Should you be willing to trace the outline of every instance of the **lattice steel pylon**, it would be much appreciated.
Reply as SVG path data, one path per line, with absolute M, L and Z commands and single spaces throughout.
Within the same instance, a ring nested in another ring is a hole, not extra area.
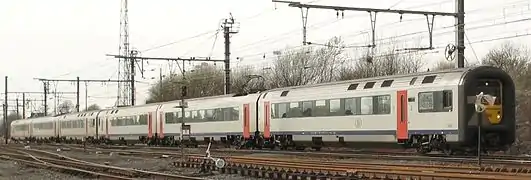
M 118 76 L 119 80 L 123 80 L 128 82 L 119 82 L 118 87 L 117 100 L 115 104 L 117 106 L 125 106 L 130 105 L 131 101 L 130 92 L 132 91 L 130 82 L 131 78 L 131 74 L 133 70 L 131 69 L 130 60 L 126 58 L 119 59 L 118 72 Z M 120 55 L 128 57 L 130 56 L 129 37 L 128 6 L 128 0 L 121 0 L 121 8 L 120 12 L 121 16 L 120 21 L 120 38 L 119 51 Z

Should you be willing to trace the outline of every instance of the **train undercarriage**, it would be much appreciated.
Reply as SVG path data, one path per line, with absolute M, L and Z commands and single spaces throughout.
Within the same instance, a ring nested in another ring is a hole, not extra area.
M 350 143 L 344 142 L 344 138 L 338 137 L 338 142 L 323 142 L 321 137 L 312 137 L 311 141 L 300 142 L 293 140 L 293 135 L 287 134 L 276 134 L 270 138 L 266 139 L 257 132 L 249 138 L 245 138 L 240 135 L 232 135 L 220 138 L 216 140 L 212 137 L 204 137 L 200 140 L 195 137 L 187 137 L 183 142 L 185 147 L 196 148 L 200 145 L 205 145 L 211 142 L 214 147 L 227 148 L 231 147 L 242 149 L 267 149 L 290 150 L 302 150 L 309 148 L 319 152 L 323 147 L 353 147 L 353 149 L 380 146 L 375 144 Z M 433 152 L 443 153 L 449 155 L 473 155 L 477 154 L 477 142 L 461 144 L 447 142 L 446 135 L 442 134 L 424 134 L 422 135 L 411 135 L 409 139 L 398 143 L 389 143 L 388 146 L 381 146 L 384 148 L 395 149 L 399 147 L 407 149 L 415 149 L 418 154 L 427 154 Z M 122 137 L 113 140 L 103 137 L 98 138 L 94 137 L 78 138 L 55 137 L 43 138 L 44 137 L 37 138 L 33 137 L 20 140 L 11 139 L 18 142 L 43 143 L 57 143 L 80 144 L 84 143 L 93 144 L 129 145 L 140 144 L 145 144 L 149 146 L 180 146 L 180 137 L 170 136 L 166 136 L 163 138 L 149 138 L 145 136 L 141 136 L 136 140 L 127 140 Z M 487 133 L 483 134 L 482 149 L 482 153 L 486 153 L 494 151 L 504 151 L 509 147 L 501 146 L 499 133 Z M 477 133 L 473 135 L 477 140 Z

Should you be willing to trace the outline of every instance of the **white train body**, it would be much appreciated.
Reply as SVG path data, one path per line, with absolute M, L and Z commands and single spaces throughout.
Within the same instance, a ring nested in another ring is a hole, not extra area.
M 17 120 L 12 122 L 10 126 L 11 133 L 10 134 L 11 138 L 18 140 L 23 140 L 27 138 L 32 136 L 31 131 L 31 127 L 30 129 L 32 119 L 25 119 L 23 120 Z
M 57 125 L 56 117 L 41 117 L 43 118 L 32 119 L 28 119 L 31 120 L 32 133 L 32 136 L 39 139 L 43 138 L 47 138 L 54 137 L 56 136 L 60 129 Z
M 197 140 L 212 139 L 218 141 L 231 136 L 241 136 L 248 138 L 253 134 L 257 123 L 255 111 L 256 107 L 256 100 L 260 94 L 253 94 L 249 95 L 233 97 L 233 95 L 191 99 L 186 101 L 187 107 L 185 110 L 185 125 L 190 125 L 191 128 L 189 134 L 192 137 Z M 182 124 L 182 115 L 180 107 L 180 101 L 171 101 L 173 102 L 163 103 L 161 108 L 159 114 L 163 114 L 159 131 L 163 133 L 160 137 L 168 136 L 176 138 L 180 136 Z
M 338 143 L 383 143 L 406 144 L 416 143 L 421 140 L 443 138 L 445 142 L 467 144 L 473 142 L 477 119 L 474 110 L 474 99 L 478 92 L 487 92 L 499 97 L 496 105 L 490 108 L 499 115 L 491 113 L 488 118 L 484 118 L 486 131 L 499 138 L 504 146 L 514 142 L 515 119 L 514 112 L 514 84 L 508 75 L 500 69 L 485 66 L 471 68 L 370 78 L 321 84 L 273 89 L 259 93 L 243 95 L 226 95 L 191 99 L 187 99 L 184 122 L 190 127 L 189 135 L 193 141 L 229 141 L 254 139 L 258 137 L 269 143 L 311 142 L 315 145 Z M 14 121 L 12 125 L 12 138 L 43 137 L 52 137 L 57 136 L 76 139 L 87 137 L 101 139 L 127 141 L 132 140 L 163 142 L 178 140 L 181 132 L 181 118 L 180 100 L 129 107 L 125 107 L 51 117 Z M 24 129 L 25 125 L 31 125 L 32 121 L 49 122 L 56 121 L 56 129 Z M 503 117 L 501 111 L 503 105 Z
M 105 137 L 111 140 L 139 140 L 139 137 L 150 138 L 155 137 L 158 133 L 158 122 L 157 111 L 160 106 L 159 104 L 152 104 L 148 105 L 144 105 L 131 107 L 126 107 L 115 109 L 105 110 L 101 113 L 101 117 L 103 120 L 103 124 L 100 130 L 103 129 L 104 131 Z
M 450 72 L 438 73 L 432 83 L 422 83 L 423 79 L 434 74 L 416 75 L 418 76 L 406 75 L 372 78 L 368 79 L 337 82 L 317 85 L 285 88 L 268 91 L 266 96 L 261 101 L 260 105 L 265 109 L 266 104 L 271 104 L 271 117 L 269 130 L 273 136 L 278 135 L 293 135 L 292 140 L 299 141 L 312 141 L 333 142 L 397 142 L 400 132 L 404 132 L 408 135 L 413 134 L 449 134 L 449 141 L 458 141 L 458 117 L 457 104 L 451 104 L 440 112 L 426 113 L 418 113 L 418 94 L 422 92 L 435 91 L 456 92 L 463 72 Z M 457 96 L 451 96 L 451 92 L 444 97 L 451 98 L 451 102 L 457 102 Z M 399 111 L 404 112 L 403 117 L 398 117 Z M 352 114 L 346 114 L 349 109 Z

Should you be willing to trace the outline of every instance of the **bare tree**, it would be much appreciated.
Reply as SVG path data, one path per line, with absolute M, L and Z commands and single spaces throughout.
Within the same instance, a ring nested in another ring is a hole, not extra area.
M 344 80 L 364 78 L 379 76 L 391 75 L 418 72 L 425 63 L 423 61 L 423 54 L 417 51 L 398 51 L 402 48 L 392 40 L 388 43 L 393 45 L 383 49 L 375 49 L 374 56 L 367 51 L 365 52 L 361 52 L 360 58 L 352 58 L 353 63 L 342 67 L 339 71 L 338 80 Z
M 181 89 L 185 84 L 187 87 L 187 94 L 186 98 L 192 98 L 210 96 L 220 95 L 224 94 L 225 81 L 223 69 L 207 63 L 203 63 L 196 66 L 191 70 L 187 71 L 183 80 L 182 74 L 172 74 L 164 78 L 162 82 L 158 82 L 149 89 L 149 96 L 146 103 L 150 103 L 168 101 L 181 99 Z M 256 74 L 252 68 L 241 68 L 239 69 L 232 70 L 231 77 L 231 85 L 232 93 L 239 93 L 247 81 L 246 78 L 250 75 Z M 252 88 L 254 86 L 252 82 L 250 82 Z
M 274 65 L 271 70 L 271 76 L 267 78 L 270 80 L 270 87 L 279 87 L 296 86 L 308 84 L 327 82 L 334 81 L 337 75 L 336 71 L 340 70 L 340 65 L 347 60 L 343 55 L 344 45 L 341 39 L 337 37 L 334 37 L 321 47 L 318 48 L 314 47 L 307 47 L 296 50 L 287 50 L 281 53 L 274 62 Z
M 10 129 L 11 122 L 15 121 L 16 120 L 22 119 L 22 116 L 18 114 L 14 111 L 10 112 L 9 112 L 7 116 L 7 124 L 4 124 L 3 121 L 0 127 L 0 136 L 3 136 L 5 134 L 6 130 L 5 128 L 7 128 L 7 132 L 10 133 Z M 8 135 L 9 137 L 9 134 Z
M 442 60 L 440 60 L 440 62 L 439 60 L 431 70 L 434 71 L 442 70 L 453 69 L 455 68 L 455 63 L 450 61 Z
M 58 108 L 59 114 L 65 114 L 73 112 L 73 111 L 75 107 L 75 105 L 71 102 L 73 101 L 67 100 L 63 101 L 60 105 L 59 103 Z

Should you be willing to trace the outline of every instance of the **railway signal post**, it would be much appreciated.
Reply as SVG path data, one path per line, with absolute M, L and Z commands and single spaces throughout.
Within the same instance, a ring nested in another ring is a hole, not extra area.
M 477 114 L 478 131 L 477 148 L 478 164 L 481 168 L 482 163 L 481 158 L 481 129 L 483 118 L 483 113 L 485 109 L 485 104 L 482 102 L 486 101 L 489 106 L 494 104 L 496 97 L 487 94 L 483 94 L 483 92 L 482 92 L 477 95 L 476 96 L 475 107 Z

